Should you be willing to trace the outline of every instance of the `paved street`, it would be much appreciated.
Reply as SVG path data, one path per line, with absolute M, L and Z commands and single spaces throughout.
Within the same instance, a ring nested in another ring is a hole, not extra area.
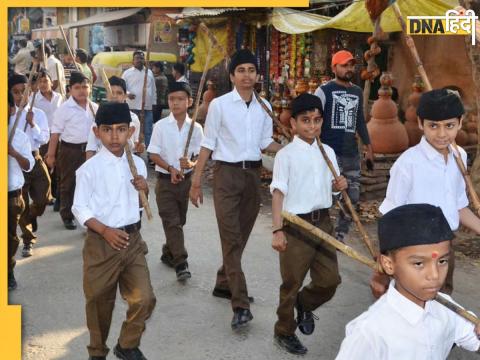
M 270 219 L 268 205 L 262 209 L 244 255 L 243 264 L 250 292 L 256 299 L 251 309 L 254 317 L 249 329 L 239 334 L 233 333 L 230 327 L 232 312 L 228 301 L 211 297 L 216 270 L 220 263 L 220 247 L 211 194 L 207 194 L 202 209 L 190 208 L 186 232 L 189 261 L 193 277 L 184 285 L 177 282 L 173 271 L 159 262 L 164 235 L 158 215 L 150 222 L 143 220 L 142 234 L 149 247 L 148 260 L 157 303 L 153 316 L 148 323 L 141 347 L 148 359 L 188 360 L 229 359 L 243 360 L 284 359 L 297 359 L 274 346 L 272 338 L 280 280 L 277 254 L 270 247 Z M 18 257 L 16 272 L 19 288 L 10 294 L 10 304 L 23 304 L 23 359 L 35 360 L 52 359 L 87 360 L 88 333 L 85 324 L 81 253 L 84 233 L 82 228 L 72 232 L 64 229 L 59 216 L 50 206 L 43 217 L 39 219 L 39 241 L 33 257 L 26 259 Z M 309 351 L 302 359 L 334 359 L 343 338 L 345 324 L 369 306 L 372 300 L 368 286 L 369 269 L 341 255 L 340 264 L 343 282 L 333 300 L 315 312 L 320 318 L 313 336 L 300 336 Z M 478 302 L 480 287 L 478 280 L 478 269 L 460 260 L 457 265 L 455 297 L 457 301 L 478 313 L 480 309 Z M 111 349 L 115 344 L 127 305 L 118 297 L 108 343 Z M 455 349 L 449 359 L 477 359 L 478 355 Z M 155 213 L 156 206 L 151 196 L 152 209 Z M 110 353 L 108 359 L 116 358 Z

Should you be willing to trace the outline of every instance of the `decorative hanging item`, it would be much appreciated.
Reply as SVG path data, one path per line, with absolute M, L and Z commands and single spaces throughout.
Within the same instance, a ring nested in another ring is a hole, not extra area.
M 289 77 L 294 78 L 295 78 L 295 68 L 296 64 L 297 46 L 296 41 L 297 37 L 296 34 L 294 34 L 290 36 L 290 47 L 289 51 L 290 55 L 289 62 Z
M 188 33 L 189 44 L 186 50 L 187 50 L 187 57 L 185 61 L 186 64 L 189 65 L 193 64 L 195 60 L 195 56 L 193 52 L 194 46 L 195 48 L 195 43 L 194 41 L 196 37 L 197 26 L 192 24 L 189 28 L 189 35 Z
M 391 86 L 393 81 L 390 73 L 384 72 L 380 79 L 381 87 L 378 92 L 379 98 L 373 104 L 371 112 L 371 118 L 367 125 L 368 131 L 370 136 L 372 148 L 375 153 L 390 154 L 400 153 L 407 149 L 409 144 L 409 140 L 407 132 L 404 125 L 399 120 L 397 114 L 397 104 L 391 99 L 392 91 Z
M 271 38 L 270 49 L 270 67 L 269 71 L 271 80 L 277 78 L 280 74 L 280 37 L 279 32 L 272 28 Z

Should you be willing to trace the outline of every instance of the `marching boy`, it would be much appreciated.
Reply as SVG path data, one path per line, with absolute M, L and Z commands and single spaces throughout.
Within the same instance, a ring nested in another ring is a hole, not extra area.
M 166 243 L 163 247 L 161 261 L 175 269 L 178 281 L 182 281 L 191 277 L 187 260 L 188 254 L 185 246 L 183 228 L 186 222 L 192 170 L 196 163 L 192 158 L 198 155 L 203 137 L 203 130 L 199 124 L 195 123 L 192 137 L 189 145 L 187 158 L 183 157 L 184 150 L 189 130 L 192 125 L 192 121 L 187 114 L 188 108 L 192 105 L 191 90 L 188 84 L 184 82 L 175 82 L 170 86 L 167 97 L 170 114 L 155 124 L 148 151 L 157 171 L 158 178 L 155 190 L 158 209 L 162 222 L 166 238 Z
M 145 321 L 150 317 L 156 302 L 145 257 L 147 247 L 140 234 L 139 196 L 138 191 L 142 190 L 148 193 L 148 186 L 146 181 L 147 171 L 142 159 L 134 155 L 134 160 L 139 176 L 132 178 L 124 148 L 134 129 L 130 127 L 131 115 L 127 104 L 110 102 L 100 105 L 95 119 L 97 126 L 94 132 L 103 144 L 97 155 L 85 162 L 76 172 L 77 182 L 72 210 L 79 223 L 88 229 L 83 251 L 83 280 L 86 303 L 87 326 L 90 332 L 90 343 L 88 350 L 91 359 L 105 359 L 109 350 L 106 343 L 116 296 L 117 287 L 129 306 L 114 353 L 119 359 L 130 360 L 145 359 L 139 348 L 140 340 L 145 327 Z
M 427 203 L 441 208 L 452 230 L 457 230 L 460 223 L 480 235 L 480 219 L 469 209 L 464 180 L 457 166 L 451 146 L 462 126 L 463 105 L 457 93 L 446 89 L 437 89 L 422 94 L 417 111 L 419 126 L 423 131 L 424 135 L 419 144 L 405 151 L 397 160 L 390 171 L 390 177 L 385 198 L 379 209 L 383 214 L 398 206 L 415 203 Z M 383 293 L 388 285 L 388 276 L 376 274 L 372 280 L 372 290 L 377 297 Z M 452 251 L 447 279 L 442 292 L 451 293 L 453 288 L 454 255 Z M 464 150 L 459 148 L 462 160 L 466 167 L 467 156 Z
M 478 351 L 480 346 L 480 325 L 476 327 L 452 311 L 433 300 L 442 286 L 447 276 L 451 246 L 451 241 L 454 237 L 447 220 L 440 208 L 427 204 L 411 204 L 398 207 L 385 214 L 378 222 L 378 232 L 380 251 L 380 263 L 386 273 L 394 278 L 390 283 L 388 291 L 366 311 L 346 326 L 346 337 L 343 341 L 336 360 L 349 360 L 446 359 L 454 344 L 470 351 Z M 440 294 L 450 300 L 448 295 Z
M 298 216 L 330 234 L 334 233 L 328 210 L 332 205 L 332 191 L 340 191 L 347 188 L 347 180 L 341 175 L 336 182 L 321 153 L 316 140 L 321 131 L 323 110 L 321 100 L 312 94 L 303 94 L 292 100 L 292 113 L 291 124 L 296 134 L 292 142 L 278 152 L 275 159 L 272 182 L 270 186 L 272 194 L 273 236 L 272 247 L 279 252 L 282 281 L 279 305 L 277 311 L 278 318 L 274 330 L 276 343 L 289 352 L 295 354 L 305 354 L 307 350 L 295 334 L 297 324 L 302 334 L 309 335 L 314 332 L 314 318 L 313 311 L 332 298 L 341 281 L 338 271 L 337 257 L 335 249 L 328 245 L 319 246 L 310 244 L 302 234 L 288 227 L 283 227 L 281 213 L 282 209 Z M 339 172 L 334 151 L 329 146 L 323 145 L 337 172 Z M 311 282 L 302 288 L 305 276 L 310 270 Z M 297 319 L 294 318 L 294 308 L 297 308 Z
M 30 141 L 27 135 L 17 128 L 16 128 L 11 145 L 8 146 L 8 290 L 13 290 L 17 288 L 17 283 L 14 275 L 15 259 L 15 255 L 19 245 L 19 239 L 17 235 L 17 228 L 21 215 L 25 208 L 24 201 L 22 195 L 22 188 L 24 184 L 24 172 L 30 172 L 34 166 L 35 161 L 32 155 Z M 14 100 L 12 95 L 9 91 L 8 97 L 9 115 L 14 114 L 16 110 Z M 10 133 L 13 124 L 8 127 Z

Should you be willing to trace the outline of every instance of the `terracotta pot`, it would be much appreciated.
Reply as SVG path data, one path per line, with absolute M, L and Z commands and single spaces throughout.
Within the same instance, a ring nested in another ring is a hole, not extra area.
M 407 132 L 408 137 L 409 141 L 409 147 L 411 147 L 419 143 L 423 135 L 423 131 L 418 127 L 418 123 L 416 119 L 414 121 L 408 120 L 406 121 L 404 125 Z
M 372 117 L 367 125 L 368 131 L 370 136 L 372 148 L 374 153 L 391 154 L 400 153 L 407 149 L 409 144 L 409 140 L 407 132 L 404 125 L 400 122 L 396 116 L 388 119 L 377 119 Z
M 375 101 L 372 107 L 371 112 L 371 117 L 379 119 L 388 118 L 396 116 L 398 110 L 397 106 L 393 100 L 391 100 L 389 96 L 380 96 L 378 100 Z
M 478 135 L 474 133 L 470 133 L 469 135 L 468 133 L 468 140 L 467 144 L 470 145 L 474 145 L 478 144 Z
M 458 145 L 463 146 L 467 145 L 468 141 L 468 135 L 465 130 L 462 129 L 458 131 L 455 141 Z

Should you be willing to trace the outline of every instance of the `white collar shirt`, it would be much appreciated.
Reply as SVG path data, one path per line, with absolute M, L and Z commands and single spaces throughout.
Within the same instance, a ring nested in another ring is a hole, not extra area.
M 96 122 L 93 122 L 89 133 L 86 147 L 86 151 L 98 152 L 102 145 L 101 140 L 97 138 L 93 130 L 96 126 Z M 131 111 L 130 113 L 132 121 L 129 125 L 135 128 L 134 132 L 129 140 L 129 143 L 132 150 L 135 143 L 139 142 L 140 126 L 140 122 L 137 115 Z
M 73 97 L 71 97 L 59 107 L 55 113 L 51 129 L 51 133 L 59 133 L 62 141 L 74 144 L 79 144 L 86 143 L 88 139 L 88 134 L 95 119 L 87 103 L 86 110 L 76 102 Z M 98 105 L 92 102 L 91 103 L 95 112 L 97 111 Z
M 230 92 L 212 100 L 209 107 L 205 125 L 205 135 L 201 146 L 213 151 L 212 159 L 229 162 L 252 161 L 257 161 L 261 159 L 261 151 L 267 147 L 273 142 L 272 135 L 272 120 L 253 95 L 249 107 L 240 96 L 236 89 Z M 264 100 L 264 103 L 270 108 L 270 104 Z
M 181 77 L 176 80 L 176 82 L 183 82 L 188 84 L 189 83 L 187 79 L 183 74 Z
M 474 331 L 475 326 L 436 301 L 427 301 L 424 309 L 399 293 L 394 287 L 396 282 L 392 281 L 387 292 L 365 312 L 346 325 L 346 334 L 336 360 L 436 360 L 446 359 L 451 350 L 453 344 L 470 351 L 478 351 L 480 342 Z M 449 295 L 440 294 L 450 300 Z
M 62 62 L 58 59 L 52 54 L 47 59 L 47 68 L 48 74 L 49 74 L 52 81 L 59 80 L 59 81 L 64 87 L 66 83 L 64 69 Z M 58 64 L 58 72 L 60 76 L 60 79 L 58 79 L 57 72 L 57 65 L 55 64 Z
M 465 183 L 456 163 L 453 153 L 450 151 L 446 163 L 444 156 L 437 151 L 422 137 L 420 143 L 404 152 L 393 165 L 390 171 L 390 178 L 387 189 L 386 196 L 379 209 L 383 215 L 392 209 L 405 204 L 425 203 L 440 207 L 452 230 L 457 230 L 459 226 L 459 210 L 468 206 L 468 199 L 466 193 Z M 466 152 L 459 147 L 463 162 L 466 167 Z
M 35 107 L 41 109 L 45 114 L 47 118 L 49 128 L 51 128 L 55 111 L 59 108 L 63 101 L 62 95 L 54 91 L 52 93 L 52 97 L 50 101 L 42 95 L 40 91 L 37 91 L 35 98 Z M 30 98 L 31 99 L 33 95 L 31 95 Z
M 135 95 L 135 99 L 127 99 L 127 102 L 131 110 L 141 110 L 142 100 L 143 87 L 145 74 L 145 66 L 141 71 L 136 68 L 132 66 L 128 69 L 122 74 L 122 78 L 125 80 L 127 88 L 127 92 Z M 152 110 L 152 105 L 156 105 L 157 97 L 155 81 L 155 78 L 152 71 L 148 69 L 147 84 L 146 89 L 145 110 Z
M 270 187 L 272 193 L 276 188 L 284 194 L 283 206 L 283 210 L 287 211 L 294 214 L 303 214 L 308 213 L 314 210 L 329 208 L 332 206 L 332 184 L 333 176 L 327 165 L 316 142 L 309 144 L 295 136 L 292 142 L 287 145 L 278 152 L 275 157 L 272 180 Z M 339 169 L 333 149 L 324 144 L 323 146 L 328 156 L 338 173 Z
M 46 114 L 41 109 L 34 107 L 32 108 L 33 116 L 33 127 L 27 123 L 26 118 L 30 105 L 28 104 L 23 110 L 20 116 L 17 128 L 23 131 L 28 137 L 30 141 L 30 146 L 32 151 L 38 150 L 41 145 L 48 143 L 50 135 L 50 131 Z M 15 121 L 17 113 L 20 108 L 16 107 L 16 113 L 10 117 L 9 125 L 13 125 Z
M 22 131 L 17 128 L 11 144 L 13 148 L 29 161 L 30 166 L 28 170 L 24 170 L 27 172 L 31 171 L 35 163 L 32 153 L 29 139 L 27 135 Z M 16 159 L 9 155 L 8 156 L 8 191 L 12 191 L 17 190 L 22 188 L 24 184 L 24 177 L 23 170 Z M 12 126 L 9 127 L 9 133 L 11 130 Z
M 180 130 L 176 120 L 171 112 L 167 117 L 163 118 L 154 125 L 152 136 L 147 151 L 150 153 L 158 154 L 167 163 L 177 169 L 180 169 L 180 163 L 179 159 L 183 156 L 186 143 L 192 120 L 187 116 Z M 195 123 L 187 157 L 190 158 L 194 155 L 198 155 L 200 150 L 201 144 L 203 137 L 203 130 L 200 124 Z M 165 174 L 169 174 L 166 170 L 156 165 L 155 170 Z M 186 174 L 192 170 L 186 170 Z
M 83 164 L 76 172 L 76 182 L 72 212 L 83 227 L 88 219 L 94 218 L 109 227 L 117 228 L 135 223 L 140 220 L 139 194 L 131 182 L 132 177 L 125 152 L 122 157 L 117 157 L 103 146 L 98 153 Z M 144 162 L 140 157 L 133 155 L 134 162 L 139 175 L 147 178 L 147 170 Z

